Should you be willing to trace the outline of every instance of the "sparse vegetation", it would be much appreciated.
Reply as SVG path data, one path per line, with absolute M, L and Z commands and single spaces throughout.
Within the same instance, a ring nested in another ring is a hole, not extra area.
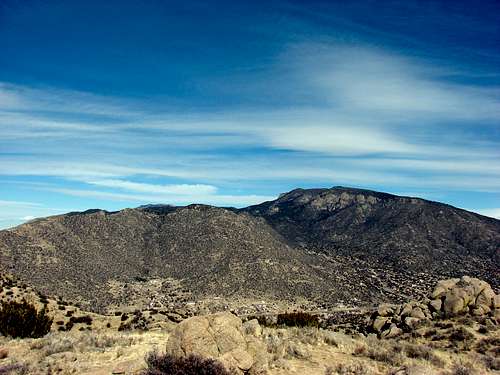
M 152 351 L 146 358 L 147 369 L 142 372 L 142 375 L 231 375 L 230 371 L 226 370 L 222 364 L 212 359 L 205 359 L 196 355 L 192 355 L 185 357 L 177 357 L 166 354 L 162 355 Z
M 93 324 L 92 323 L 92 317 L 88 315 L 84 316 L 76 317 L 72 316 L 70 319 L 70 323 L 71 322 L 74 324 L 83 323 L 89 325 Z
M 472 375 L 476 374 L 476 371 L 471 363 L 459 362 L 455 362 L 451 368 L 451 370 L 450 375 Z
M 287 326 L 292 327 L 319 327 L 319 319 L 317 315 L 313 315 L 305 312 L 292 312 L 290 313 L 286 313 L 278 314 L 277 319 L 277 325 Z
M 41 311 L 37 311 L 35 307 L 24 300 L 22 302 L 10 301 L 8 302 L 2 301 L 0 307 L 0 333 L 6 336 L 10 336 L 16 338 L 25 338 L 29 337 L 34 338 L 45 336 L 50 331 L 52 320 L 47 314 L 45 307 Z
M 367 367 L 360 363 L 355 363 L 343 364 L 343 363 L 335 366 L 335 368 L 329 366 L 325 371 L 325 375 L 368 375 L 369 373 Z
M 421 359 L 428 361 L 435 366 L 440 368 L 444 366 L 444 361 L 439 357 L 435 354 L 433 349 L 427 346 L 423 345 L 413 345 L 409 344 L 404 347 L 404 352 L 408 358 Z
M 23 375 L 28 373 L 28 369 L 25 365 L 19 364 L 11 364 L 7 365 L 0 365 L 0 375 Z

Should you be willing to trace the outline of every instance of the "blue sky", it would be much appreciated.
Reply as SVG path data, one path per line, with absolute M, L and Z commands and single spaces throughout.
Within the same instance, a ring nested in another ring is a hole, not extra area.
M 32 218 L 97 207 L 112 210 L 152 203 L 187 204 L 195 202 L 226 206 L 244 206 L 264 201 L 297 187 L 355 186 L 440 201 L 500 218 L 500 3 L 496 1 L 265 1 L 218 2 L 196 1 L 28 1 L 0 0 L 0 227 L 7 228 Z

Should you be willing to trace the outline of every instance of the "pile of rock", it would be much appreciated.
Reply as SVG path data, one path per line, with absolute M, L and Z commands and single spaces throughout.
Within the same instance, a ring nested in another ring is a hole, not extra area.
M 186 356 L 192 354 L 216 359 L 225 365 L 227 369 L 232 369 L 238 374 L 265 374 L 267 367 L 267 351 L 263 343 L 257 338 L 263 331 L 256 320 L 249 321 L 243 325 L 241 319 L 228 312 L 224 312 L 211 315 L 193 317 L 179 323 L 170 336 L 166 346 L 166 352 L 178 356 Z
M 397 336 L 406 331 L 411 331 L 419 327 L 422 323 L 441 318 L 448 318 L 460 315 L 470 315 L 480 317 L 489 316 L 496 324 L 500 323 L 500 295 L 496 295 L 492 288 L 487 282 L 474 278 L 463 276 L 464 277 L 438 281 L 428 298 L 418 301 L 411 301 L 402 305 L 383 304 L 379 306 L 377 312 L 372 315 L 370 323 L 371 329 L 383 338 L 389 338 Z

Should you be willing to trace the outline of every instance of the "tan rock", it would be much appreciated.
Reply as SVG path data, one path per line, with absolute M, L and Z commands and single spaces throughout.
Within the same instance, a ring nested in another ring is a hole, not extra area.
M 429 304 L 434 311 L 440 311 L 442 306 L 442 301 L 440 299 L 431 300 Z
M 191 317 L 178 324 L 167 341 L 166 352 L 175 355 L 182 356 L 192 354 L 218 359 L 229 368 L 234 368 L 241 373 L 246 372 L 257 365 L 263 370 L 267 365 L 267 358 L 263 358 L 265 351 L 263 344 L 250 336 L 246 336 L 242 324 L 241 319 L 228 312 L 223 312 L 212 315 Z
M 495 320 L 499 323 L 500 323 L 500 309 L 495 309 L 493 313 L 493 316 Z
M 262 328 L 259 323 L 257 319 L 253 319 L 243 323 L 243 327 L 245 331 L 245 333 L 253 336 L 257 337 L 261 336 L 262 332 Z
M 377 311 L 379 316 L 390 316 L 394 313 L 396 306 L 389 304 L 383 303 L 385 304 L 380 304 L 378 307 L 378 311 Z
M 493 307 L 496 309 L 500 309 L 500 294 L 496 295 L 495 295 L 493 299 Z
M 404 321 L 406 326 L 410 328 L 411 329 L 415 329 L 420 321 L 420 319 L 412 317 L 406 317 Z
M 465 276 L 460 280 L 465 284 L 470 285 L 474 288 L 474 295 L 479 295 L 484 289 L 489 288 L 491 289 L 490 285 L 486 282 L 482 280 Z
M 380 332 L 387 322 L 389 318 L 388 317 L 378 316 L 373 323 L 373 328 L 376 332 Z
M 483 289 L 477 297 L 474 304 L 477 308 L 478 307 L 482 305 L 490 307 L 493 305 L 493 301 L 496 295 L 490 287 Z
M 397 327 L 396 324 L 392 323 L 389 329 L 385 330 L 382 334 L 381 337 L 384 338 L 391 338 L 396 337 L 402 334 L 403 330 Z
M 246 351 L 239 348 L 229 352 L 227 352 L 217 359 L 228 369 L 232 368 L 241 370 L 245 372 L 249 370 L 253 366 L 254 361 L 251 355 Z
M 420 307 L 415 307 L 412 311 L 410 315 L 411 317 L 419 319 L 425 319 L 426 317 L 426 316 Z
M 458 290 L 453 290 L 448 292 L 445 296 L 444 304 L 443 309 L 447 316 L 453 316 L 458 314 L 464 311 L 465 305 L 464 300 Z
M 436 285 L 436 286 L 431 294 L 431 299 L 434 299 L 439 298 L 443 296 L 453 287 L 461 280 L 457 278 L 453 278 L 455 279 L 440 280 Z
M 484 305 L 480 305 L 478 306 L 472 310 L 472 314 L 476 316 L 481 316 L 489 314 L 491 311 L 491 310 L 488 306 Z
M 402 310 L 400 315 L 403 317 L 408 316 L 410 315 L 413 309 L 413 305 L 410 303 L 406 303 L 408 304 L 405 304 Z

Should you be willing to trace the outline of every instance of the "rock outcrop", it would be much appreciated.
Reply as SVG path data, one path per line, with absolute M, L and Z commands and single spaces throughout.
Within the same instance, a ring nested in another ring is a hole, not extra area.
M 496 324 L 500 323 L 500 295 L 496 294 L 487 282 L 467 276 L 439 281 L 428 297 L 419 301 L 413 300 L 401 305 L 381 304 L 371 318 L 370 328 L 382 337 L 387 338 L 398 336 L 399 334 L 417 329 L 424 323 L 440 318 L 451 318 L 461 315 L 468 315 L 478 317 L 488 317 Z
M 210 315 L 193 317 L 183 321 L 174 330 L 168 340 L 166 347 L 166 352 L 177 356 L 183 356 L 194 354 L 219 360 L 229 369 L 233 369 L 239 374 L 265 374 L 267 366 L 267 352 L 261 341 L 251 334 L 245 332 L 250 332 L 256 335 L 260 334 L 261 330 L 256 321 L 244 328 L 241 319 L 230 313 L 226 312 Z

